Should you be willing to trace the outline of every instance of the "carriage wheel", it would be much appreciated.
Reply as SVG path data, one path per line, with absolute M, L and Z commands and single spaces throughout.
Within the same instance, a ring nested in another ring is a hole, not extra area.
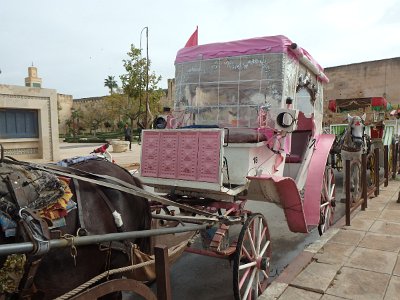
M 324 175 L 322 188 L 321 193 L 320 221 L 318 227 L 319 234 L 321 235 L 328 230 L 328 229 L 333 223 L 336 203 L 335 202 L 336 189 L 335 188 L 335 178 L 334 173 L 332 168 L 326 167 Z
M 113 279 L 100 284 L 93 287 L 69 299 L 75 300 L 96 299 L 114 292 L 125 291 L 133 292 L 137 295 L 142 296 L 139 298 L 147 300 L 155 300 L 157 299 L 151 289 L 141 282 L 131 279 Z
M 361 165 L 360 163 L 357 159 L 356 161 L 352 161 L 350 165 L 350 190 L 351 202 L 355 202 L 359 200 L 361 196 L 362 191 L 361 174 Z
M 266 220 L 263 215 L 258 213 L 249 216 L 241 230 L 237 244 L 234 258 L 233 271 L 233 283 L 234 295 L 236 300 L 246 299 L 257 299 L 267 287 L 268 282 L 271 256 L 271 245 L 270 236 Z

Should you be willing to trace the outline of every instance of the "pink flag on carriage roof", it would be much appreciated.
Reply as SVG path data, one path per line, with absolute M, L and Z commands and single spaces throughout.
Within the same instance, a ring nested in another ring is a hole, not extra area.
M 191 47 L 199 45 L 198 44 L 198 26 L 196 26 L 196 29 L 190 37 L 185 45 L 185 49 L 187 47 Z

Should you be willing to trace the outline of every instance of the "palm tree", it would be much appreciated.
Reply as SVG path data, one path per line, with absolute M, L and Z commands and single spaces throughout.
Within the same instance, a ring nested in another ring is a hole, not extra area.
M 118 88 L 117 82 L 115 80 L 114 76 L 109 76 L 105 79 L 104 86 L 109 88 L 110 90 L 110 94 L 113 94 L 113 90 L 114 88 Z

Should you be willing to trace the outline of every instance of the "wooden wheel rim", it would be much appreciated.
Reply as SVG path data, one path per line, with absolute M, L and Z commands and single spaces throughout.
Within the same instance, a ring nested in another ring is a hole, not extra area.
M 335 183 L 335 178 L 334 173 L 332 168 L 326 167 L 324 174 L 323 183 L 321 191 L 321 207 L 320 220 L 318 228 L 320 235 L 327 231 L 329 227 L 333 224 L 334 219 L 335 205 L 336 190 Z
M 233 270 L 233 283 L 235 299 L 257 299 L 267 287 L 268 282 L 271 256 L 271 244 L 269 232 L 266 220 L 261 214 L 252 214 L 247 220 L 243 226 L 239 236 L 234 259 Z

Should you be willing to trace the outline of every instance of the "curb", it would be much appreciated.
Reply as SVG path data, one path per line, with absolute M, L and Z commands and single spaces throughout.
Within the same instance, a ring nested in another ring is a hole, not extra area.
M 342 229 L 346 230 L 346 215 L 343 215 L 334 225 L 329 228 L 327 232 L 311 244 L 295 257 L 276 279 L 272 282 L 258 299 L 263 300 L 277 299 L 281 296 L 288 286 L 291 286 L 293 281 L 308 265 L 314 261 L 313 256 L 319 252 L 322 247 L 334 236 Z M 356 209 L 350 216 L 352 220 L 361 210 Z M 399 186 L 393 192 L 392 197 L 395 197 L 398 192 L 400 198 Z M 399 181 L 398 177 L 396 177 L 395 181 Z M 381 196 L 379 195 L 373 198 L 378 198 Z
M 289 264 L 279 275 L 267 288 L 264 292 L 258 299 L 261 300 L 277 299 L 285 290 L 301 271 L 303 271 L 313 260 L 314 255 L 345 225 L 346 216 L 344 215 L 332 226 L 328 230 L 325 234 L 308 246 L 289 263 Z M 355 216 L 356 214 L 352 215 Z

